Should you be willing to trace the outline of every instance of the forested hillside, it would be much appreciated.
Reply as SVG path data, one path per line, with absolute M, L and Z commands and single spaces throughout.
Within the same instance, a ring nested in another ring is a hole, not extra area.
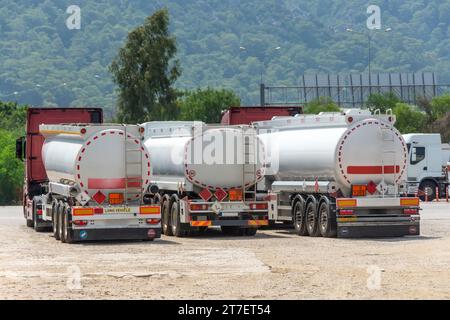
M 267 84 L 296 85 L 299 74 L 315 72 L 367 72 L 367 37 L 346 31 L 347 27 L 366 32 L 367 4 L 377 4 L 382 8 L 382 28 L 392 28 L 392 32 L 374 31 L 372 71 L 438 71 L 440 76 L 439 80 L 450 82 L 450 1 L 426 0 L 379 1 L 331 0 L 276 0 L 270 1 L 248 0 L 172 0 L 168 1 L 122 0 L 111 1 L 101 0 L 58 1 L 0 0 L 0 101 L 14 100 L 34 105 L 83 105 L 112 107 L 115 101 L 114 86 L 107 68 L 130 30 L 141 23 L 158 8 L 167 7 L 170 13 L 172 32 L 176 35 L 178 43 L 178 56 L 181 62 L 182 74 L 176 84 L 181 90 L 208 86 L 234 89 L 244 103 L 258 103 L 258 85 L 262 70 Z M 81 7 L 81 30 L 70 30 L 66 27 L 67 9 L 72 3 Z

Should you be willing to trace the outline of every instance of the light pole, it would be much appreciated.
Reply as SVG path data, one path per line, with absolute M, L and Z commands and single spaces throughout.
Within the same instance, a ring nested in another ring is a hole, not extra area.
M 265 72 L 266 67 L 266 63 L 267 51 L 262 58 L 261 57 L 262 63 L 260 74 L 260 82 L 262 85 L 263 81 L 263 72 Z M 243 52 L 247 52 L 247 48 L 244 46 L 240 46 L 239 49 Z M 271 50 L 277 51 L 281 50 L 281 46 L 276 46 L 278 47 L 271 48 Z M 259 55 L 258 58 L 260 57 Z
M 361 34 L 359 35 L 367 36 L 368 40 L 368 68 L 369 76 L 370 78 L 371 70 L 371 49 L 372 39 L 373 35 L 370 32 L 370 31 L 367 33 L 362 32 L 353 30 L 352 28 L 347 28 L 346 31 L 352 33 Z M 388 32 L 392 31 L 392 28 L 389 27 L 385 29 L 384 32 Z

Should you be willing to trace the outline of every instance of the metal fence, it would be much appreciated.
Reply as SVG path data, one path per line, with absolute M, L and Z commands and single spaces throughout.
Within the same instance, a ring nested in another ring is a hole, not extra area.
M 348 108 L 358 108 L 363 106 L 369 96 L 374 93 L 380 93 L 391 92 L 398 96 L 402 101 L 411 104 L 416 104 L 419 97 L 424 97 L 430 99 L 438 95 L 445 93 L 450 93 L 450 84 L 438 84 L 436 74 L 431 72 L 424 72 L 420 73 L 388 73 L 364 74 L 322 74 L 304 75 L 300 77 L 298 86 L 266 86 L 261 83 L 261 105 L 302 105 L 307 103 L 320 97 L 329 97 L 341 107 Z

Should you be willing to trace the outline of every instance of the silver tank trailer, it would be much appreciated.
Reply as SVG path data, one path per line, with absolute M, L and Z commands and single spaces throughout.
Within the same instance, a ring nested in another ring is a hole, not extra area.
M 151 167 L 149 154 L 141 141 L 139 127 L 135 125 L 125 125 L 106 124 L 102 125 L 40 125 L 40 132 L 46 138 L 42 150 L 42 157 L 49 181 L 58 184 L 70 185 L 79 193 L 92 198 L 100 191 L 106 198 L 110 192 L 124 192 L 129 189 L 128 200 L 140 200 L 140 195 L 136 191 L 131 195 L 131 189 L 146 191 L 150 183 Z
M 263 147 L 254 130 L 250 130 L 248 126 L 224 127 L 212 126 L 199 122 L 166 121 L 168 122 L 149 122 L 141 125 L 145 130 L 145 145 L 151 154 L 153 171 L 156 182 L 172 178 L 185 181 L 199 187 L 211 189 L 222 188 L 226 190 L 233 188 L 242 188 L 243 184 L 247 187 L 254 184 L 263 177 L 263 160 L 258 158 L 258 154 L 255 150 Z M 254 166 L 254 175 L 244 174 L 243 143 L 247 136 L 256 148 L 251 150 L 254 155 L 252 162 Z
M 258 136 L 263 142 L 268 153 L 269 165 L 266 171 L 266 176 L 275 181 L 332 181 L 337 183 L 338 188 L 348 195 L 352 184 L 367 184 L 371 181 L 377 184 L 383 181 L 387 185 L 395 185 L 404 182 L 406 175 L 407 153 L 407 146 L 399 131 L 393 127 L 395 116 L 391 115 L 375 116 L 362 111 L 346 114 L 298 115 L 294 117 L 286 117 L 254 123 L 259 133 Z

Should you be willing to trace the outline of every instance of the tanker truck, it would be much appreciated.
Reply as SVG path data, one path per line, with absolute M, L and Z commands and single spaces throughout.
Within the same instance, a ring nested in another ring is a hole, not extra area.
M 373 114 L 364 110 L 350 110 L 345 113 L 324 113 L 317 115 L 298 115 L 291 117 L 276 117 L 270 121 L 254 122 L 258 135 L 265 147 L 267 163 L 264 178 L 258 184 L 258 190 L 266 190 L 269 201 L 269 220 L 294 224 L 296 233 L 303 236 L 344 237 L 365 237 L 418 235 L 420 231 L 419 198 L 406 196 L 406 178 L 408 151 L 406 143 L 400 133 L 394 128 L 395 116 L 391 114 Z
M 409 155 L 407 177 L 408 194 L 418 194 L 421 200 L 433 201 L 434 199 L 446 197 L 450 183 L 450 145 L 442 143 L 440 134 L 411 133 L 403 135 L 408 147 Z
M 27 201 L 31 217 L 27 217 L 27 224 L 34 227 L 37 231 L 45 231 L 48 227 L 52 228 L 55 239 L 68 243 L 95 240 L 137 239 L 150 240 L 160 237 L 160 206 L 144 203 L 150 182 L 151 169 L 149 153 L 143 145 L 141 139 L 141 129 L 136 125 L 106 124 L 41 124 L 38 131 L 45 139 L 42 144 L 36 144 L 47 178 L 41 181 L 33 194 Z
M 170 236 L 188 236 L 191 231 L 204 232 L 208 227 L 219 226 L 224 234 L 254 236 L 257 232 L 257 227 L 268 225 L 268 202 L 257 195 L 254 184 L 262 178 L 263 163 L 256 158 L 257 150 L 261 143 L 249 126 L 230 127 L 207 125 L 202 122 L 190 122 L 174 121 L 172 122 L 149 122 L 141 125 L 145 133 L 145 145 L 151 154 L 153 172 L 151 189 L 159 191 L 152 194 L 152 202 L 161 204 L 163 234 Z

